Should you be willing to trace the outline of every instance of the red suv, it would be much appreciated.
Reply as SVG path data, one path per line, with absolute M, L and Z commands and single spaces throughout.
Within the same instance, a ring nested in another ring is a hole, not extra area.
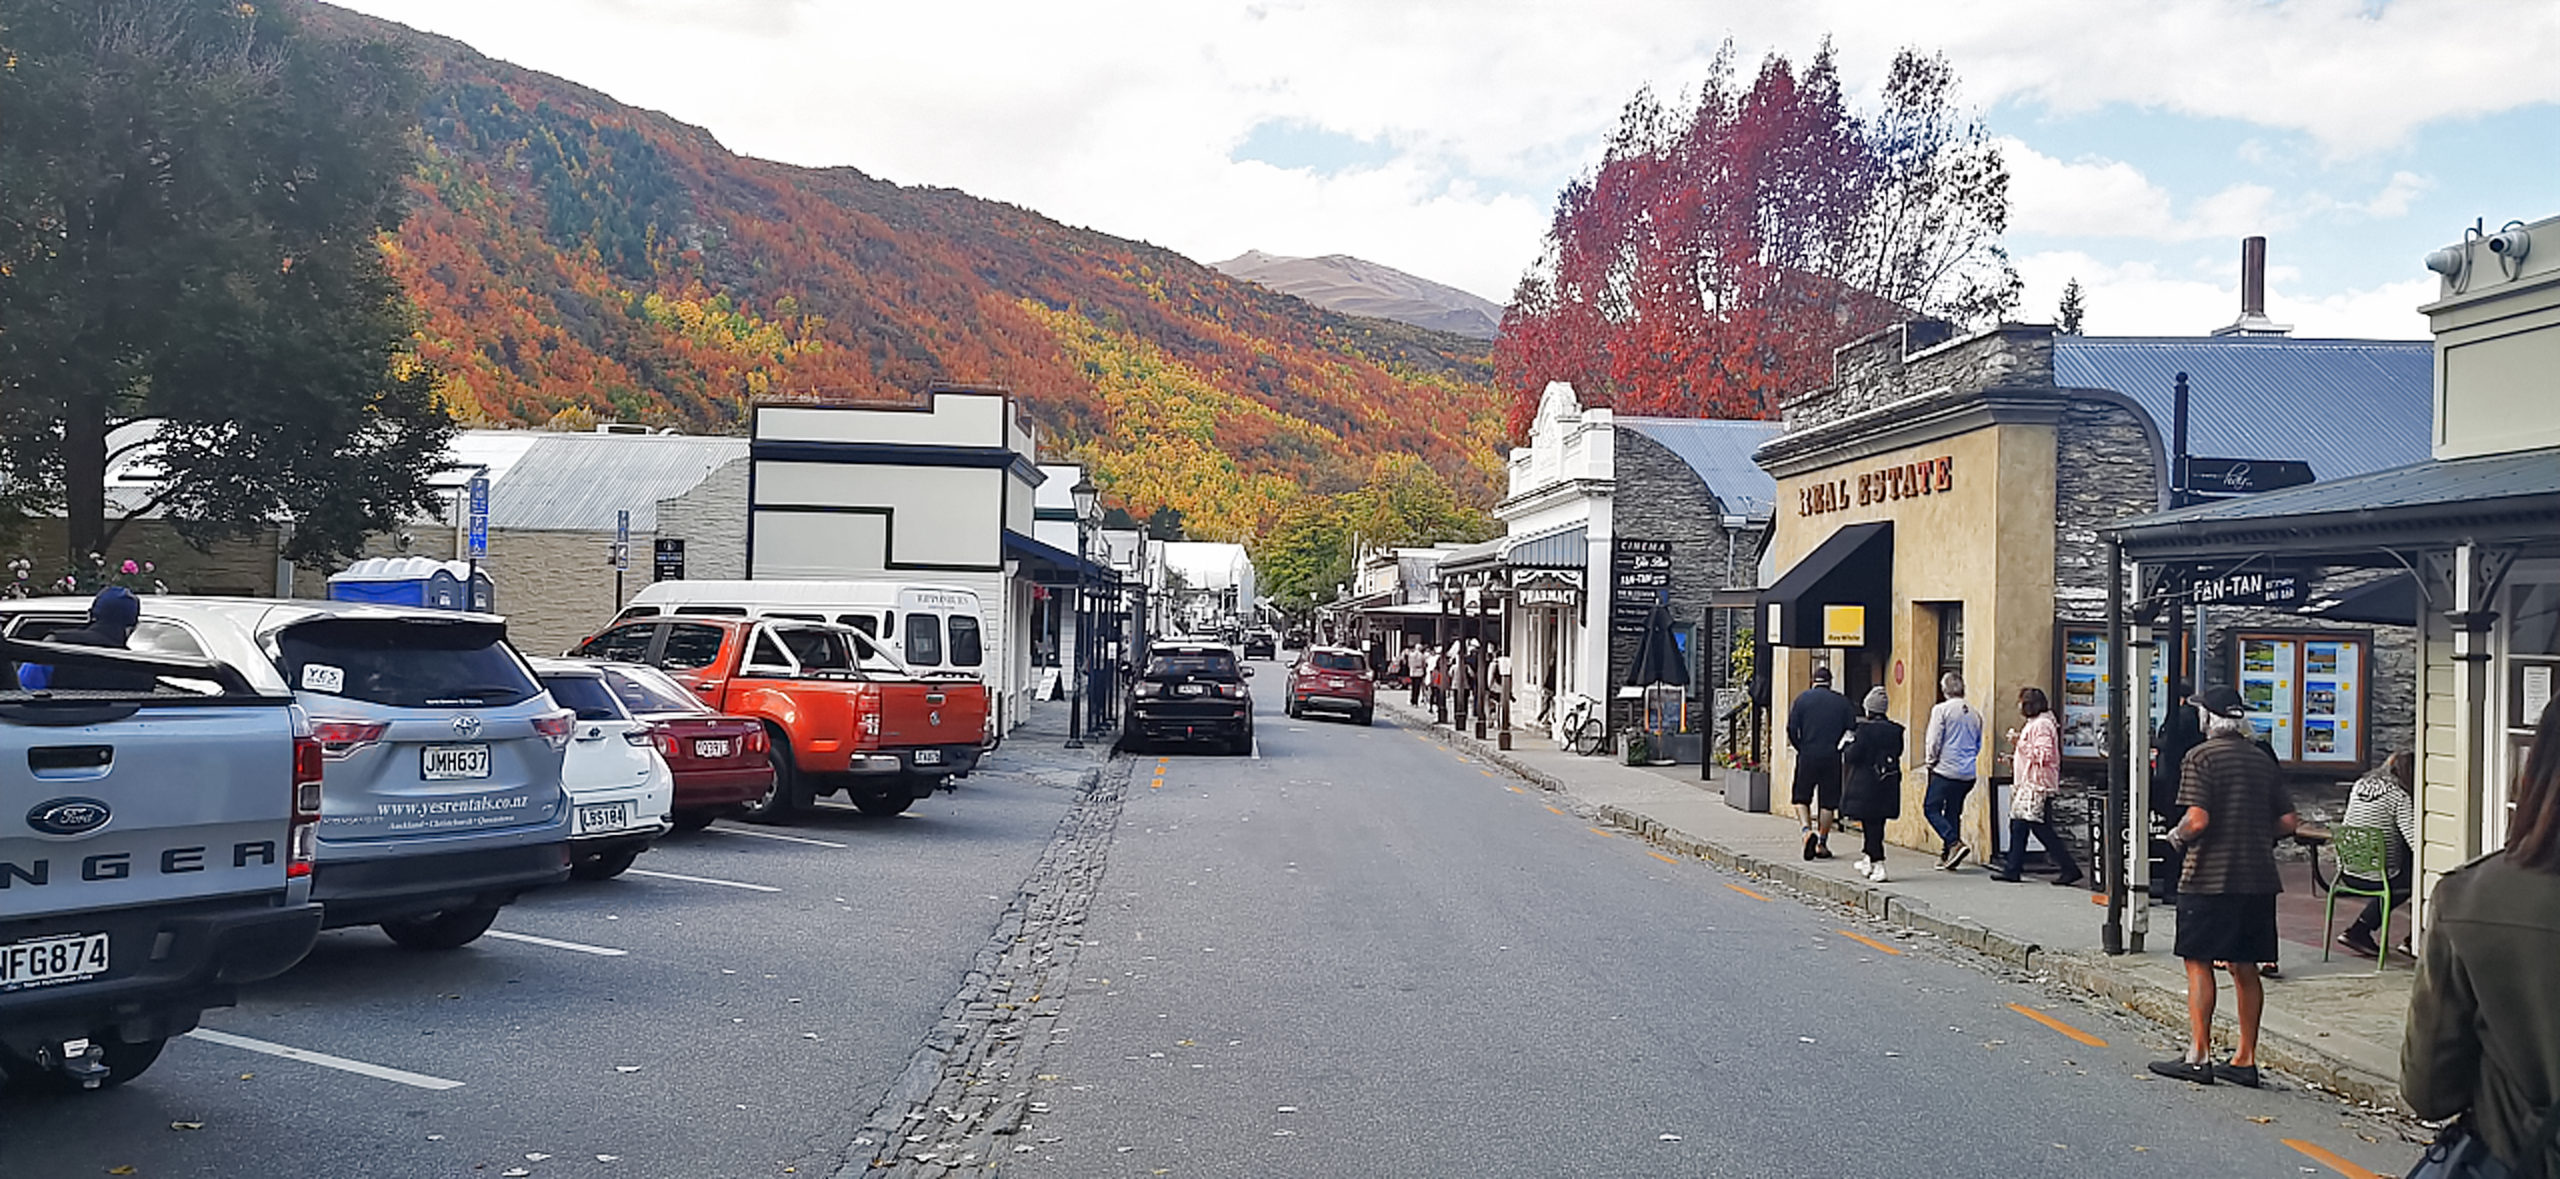
M 1343 647 L 1314 647 L 1303 652 L 1290 671 L 1285 702 L 1285 713 L 1297 718 L 1312 710 L 1344 713 L 1361 726 L 1372 724 L 1375 686 L 1372 672 L 1362 651 Z

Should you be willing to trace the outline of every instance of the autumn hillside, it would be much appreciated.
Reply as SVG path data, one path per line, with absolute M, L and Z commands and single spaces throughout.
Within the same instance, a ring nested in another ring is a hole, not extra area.
M 411 50 L 428 84 L 420 115 L 425 140 L 412 212 L 386 250 L 423 314 L 421 352 L 445 374 L 449 408 L 466 422 L 534 426 L 611 418 L 704 431 L 738 431 L 755 399 L 870 400 L 907 398 L 936 381 L 1006 384 L 1026 400 L 1054 455 L 1091 460 L 1107 490 L 1140 515 L 1169 504 L 1204 538 L 1257 536 L 1295 496 L 1359 485 L 1380 455 L 1419 454 L 1469 501 L 1488 500 L 1502 418 L 1483 343 L 1384 321 L 1337 315 L 1229 278 L 1165 249 L 1058 224 L 1030 211 L 945 189 L 901 187 L 848 168 L 813 170 L 736 156 L 702 130 L 388 22 L 312 3 L 301 10 L 314 32 L 388 40 Z M 924 105 L 881 117 L 930 117 Z

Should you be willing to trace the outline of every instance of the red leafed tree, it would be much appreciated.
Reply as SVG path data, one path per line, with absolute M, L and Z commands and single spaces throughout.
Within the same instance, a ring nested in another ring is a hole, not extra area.
M 1586 402 L 1644 415 L 1741 418 L 1770 416 L 1783 398 L 1826 380 L 1832 347 L 1914 313 L 1975 320 L 1996 316 L 2015 296 L 2016 280 L 1996 242 L 2006 220 L 2005 171 L 1984 130 L 1954 107 L 1954 78 L 1943 59 L 1903 52 L 1894 63 L 1881 113 L 1864 121 L 1849 111 L 1827 43 L 1802 70 L 1772 54 L 1746 89 L 1736 83 L 1730 46 L 1720 54 L 1694 105 L 1676 114 L 1644 90 L 1629 103 L 1599 165 L 1560 194 L 1542 258 L 1516 289 L 1494 352 L 1498 378 L 1513 396 L 1510 426 L 1521 436 L 1546 381 L 1570 380 Z

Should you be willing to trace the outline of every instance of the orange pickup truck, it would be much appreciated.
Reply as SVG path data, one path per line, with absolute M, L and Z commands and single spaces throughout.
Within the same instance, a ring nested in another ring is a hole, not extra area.
M 588 638 L 573 655 L 648 663 L 669 672 L 721 712 L 760 719 L 768 729 L 776 782 L 769 794 L 745 807 L 748 819 L 779 822 L 820 796 L 844 791 L 864 814 L 895 815 L 976 767 L 988 711 L 985 688 L 979 681 L 920 678 L 855 628 L 793 620 L 694 616 L 624 621 Z

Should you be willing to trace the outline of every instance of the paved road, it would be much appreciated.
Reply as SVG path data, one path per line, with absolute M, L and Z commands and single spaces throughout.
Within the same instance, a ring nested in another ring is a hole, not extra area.
M 830 811 L 783 829 L 726 824 L 663 842 L 622 879 L 539 892 L 504 912 L 497 930 L 564 944 L 490 938 L 448 955 L 402 952 L 371 928 L 331 932 L 301 967 L 205 1018 L 207 1029 L 420 1075 L 399 1081 L 194 1038 L 176 1040 L 149 1074 L 121 1090 L 68 1097 L 0 1097 L 0 1177 L 35 1179 L 127 1173 L 145 1176 L 498 1176 L 518 1167 L 534 1176 L 825 1176 L 938 1016 L 1073 797 L 1075 770 L 1043 774 L 988 772 L 892 821 Z
M 2149 1077 L 2142 1064 L 2169 1047 L 2157 1030 L 1987 973 L 1831 911 L 1740 890 L 1741 881 L 1695 862 L 1667 862 L 1637 840 L 1595 829 L 1560 803 L 1405 729 L 1283 719 L 1265 666 L 1260 761 L 1184 755 L 1142 760 L 1080 950 L 1028 1123 L 1001 1152 L 1003 1172 L 1027 1177 L 1348 1175 L 2055 1176 L 2295 1176 L 2334 1170 L 2284 1141 L 2293 1138 L 2389 1174 L 2413 1154 L 2376 1125 L 2310 1093 L 2198 1089 Z M 2040 1010 L 2105 1046 L 2086 1045 L 2011 1008 Z

